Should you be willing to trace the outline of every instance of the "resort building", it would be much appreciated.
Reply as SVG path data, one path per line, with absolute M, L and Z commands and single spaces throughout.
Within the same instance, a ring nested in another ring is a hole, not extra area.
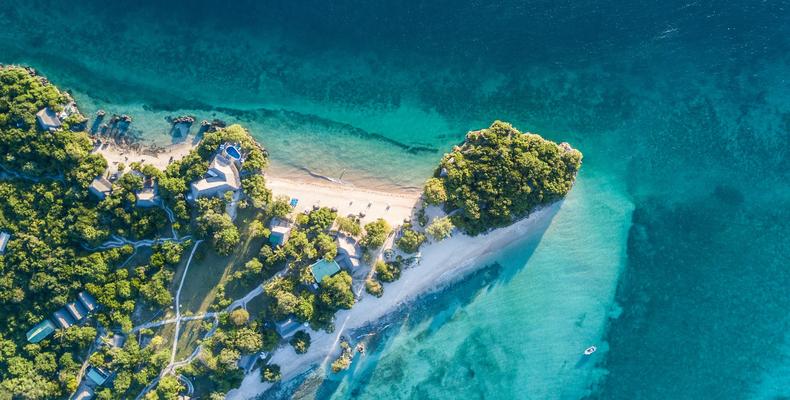
M 300 322 L 293 316 L 275 325 L 275 329 L 282 339 L 287 339 L 294 335 L 297 331 L 308 326 L 307 323 L 302 323 Z
M 311 271 L 316 283 L 320 284 L 322 282 L 323 278 L 331 276 L 335 274 L 340 271 L 340 267 L 338 263 L 334 260 L 330 261 L 324 260 L 326 259 L 322 259 L 315 263 L 310 266 Z
M 4 254 L 8 243 L 11 237 L 10 233 L 4 232 L 0 232 L 0 254 Z
M 338 253 L 335 259 L 342 268 L 353 271 L 361 265 L 361 258 L 360 256 L 362 252 L 361 248 L 353 238 L 343 235 L 336 238 Z
M 76 321 L 74 319 L 66 309 L 62 307 L 62 309 L 55 311 L 53 314 L 55 321 L 59 324 L 62 329 L 66 329 L 73 325 Z
M 28 331 L 26 335 L 28 342 L 33 343 L 38 343 L 51 334 L 56 330 L 56 326 L 48 319 L 46 319 L 41 322 Z
M 246 373 L 254 367 L 255 363 L 258 359 L 257 354 L 248 354 L 240 357 L 237 363 L 237 367 Z
M 77 297 L 80 302 L 85 308 L 89 312 L 94 311 L 98 306 L 96 299 L 88 293 L 83 291 L 83 292 L 78 293 Z
M 69 303 L 64 307 L 54 312 L 51 316 L 57 325 L 48 319 L 45 319 L 27 332 L 27 338 L 29 342 L 36 343 L 42 340 L 54 332 L 59 327 L 62 329 L 66 329 L 85 318 L 89 312 L 93 311 L 98 308 L 98 304 L 93 296 L 83 291 L 78 294 L 78 301 Z
M 361 259 L 357 256 L 352 256 L 346 249 L 340 248 L 338 250 L 338 255 L 335 257 L 335 261 L 343 268 L 353 271 L 361 265 Z
M 87 311 L 80 303 L 73 302 L 66 305 L 66 309 L 76 321 L 80 321 L 87 315 Z
M 136 199 L 136 206 L 145 208 L 158 206 L 160 201 L 158 194 L 158 189 L 157 185 L 152 178 L 148 178 L 144 180 L 144 184 L 143 189 L 135 193 Z
M 122 348 L 124 345 L 127 339 L 125 335 L 115 332 L 117 333 L 113 333 L 113 336 L 109 339 L 108 343 L 111 347 L 116 348 Z
M 112 183 L 102 176 L 99 176 L 93 180 L 89 187 L 89 191 L 101 200 L 103 199 L 112 192 Z
M 191 184 L 191 195 L 193 200 L 197 200 L 199 197 L 216 196 L 222 195 L 226 192 L 239 190 L 241 187 L 240 175 L 237 163 L 233 158 L 221 153 L 215 156 L 210 165 L 205 178 L 196 181 Z
M 93 366 L 91 366 L 88 370 L 86 374 L 88 381 L 96 386 L 101 386 L 105 384 L 109 380 L 110 374 L 106 371 L 100 368 Z
M 47 131 L 52 131 L 56 130 L 61 127 L 62 124 L 57 114 L 50 107 L 46 107 L 36 113 L 36 118 L 39 126 L 42 130 Z
M 274 246 L 281 246 L 285 244 L 290 236 L 292 229 L 292 225 L 290 221 L 278 218 L 272 218 L 270 225 L 270 231 L 269 242 Z

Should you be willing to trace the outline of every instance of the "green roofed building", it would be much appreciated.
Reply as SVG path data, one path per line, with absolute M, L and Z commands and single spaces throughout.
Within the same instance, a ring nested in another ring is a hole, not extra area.
M 55 325 L 48 319 L 45 319 L 27 332 L 27 340 L 31 343 L 37 343 L 39 342 L 54 332 L 56 329 Z
M 340 271 L 340 266 L 334 260 L 330 261 L 324 260 L 326 259 L 322 259 L 317 262 L 311 265 L 311 270 L 314 277 L 317 283 L 321 283 L 324 277 L 331 276 Z

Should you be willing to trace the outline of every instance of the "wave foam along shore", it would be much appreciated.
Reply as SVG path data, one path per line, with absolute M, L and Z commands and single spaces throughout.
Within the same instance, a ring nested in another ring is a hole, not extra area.
M 483 235 L 472 237 L 462 234 L 457 234 L 443 241 L 425 246 L 422 252 L 422 260 L 419 265 L 404 270 L 400 279 L 386 285 L 384 295 L 380 298 L 364 293 L 352 309 L 338 312 L 335 319 L 338 329 L 331 333 L 310 331 L 312 343 L 307 353 L 298 356 L 290 346 L 277 349 L 270 362 L 280 365 L 283 382 L 297 377 L 314 367 L 325 367 L 324 363 L 338 354 L 337 338 L 352 331 L 357 334 L 366 329 L 373 330 L 378 321 L 425 295 L 439 290 L 463 278 L 478 268 L 484 266 L 487 257 L 494 255 L 496 251 L 518 242 L 541 235 L 548 227 L 561 206 L 561 201 L 535 211 L 530 216 L 507 227 L 498 229 Z M 253 399 L 271 388 L 272 384 L 260 381 L 260 370 L 256 369 L 245 377 L 240 387 L 227 393 L 227 399 L 234 400 Z

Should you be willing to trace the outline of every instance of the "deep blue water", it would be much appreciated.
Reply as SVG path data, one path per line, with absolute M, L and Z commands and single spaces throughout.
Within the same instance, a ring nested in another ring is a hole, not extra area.
M 360 361 L 354 371 L 320 387 L 319 396 L 367 398 L 766 398 L 790 397 L 790 252 L 788 248 L 790 105 L 790 4 L 786 1 L 674 1 L 583 1 L 279 2 L 142 1 L 129 5 L 92 2 L 0 1 L 0 62 L 29 63 L 75 94 L 83 108 L 132 113 L 135 127 L 147 140 L 168 141 L 164 116 L 187 113 L 245 123 L 269 149 L 279 170 L 304 167 L 334 176 L 348 168 L 347 178 L 362 183 L 387 181 L 389 185 L 416 186 L 431 170 L 441 151 L 462 139 L 465 132 L 501 119 L 556 140 L 569 141 L 586 154 L 579 182 L 541 237 L 502 251 L 498 269 L 439 296 L 431 311 L 390 329 L 372 356 Z M 579 352 L 593 342 L 602 348 L 590 362 L 577 366 Z

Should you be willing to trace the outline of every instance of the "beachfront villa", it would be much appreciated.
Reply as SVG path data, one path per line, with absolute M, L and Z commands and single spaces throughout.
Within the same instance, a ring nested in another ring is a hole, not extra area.
M 269 242 L 274 246 L 281 246 L 285 244 L 290 236 L 292 225 L 290 221 L 278 218 L 272 218 L 270 225 L 270 231 Z
M 302 323 L 293 316 L 283 321 L 275 324 L 275 329 L 282 339 L 287 339 L 294 335 L 298 330 L 305 328 L 309 326 L 307 323 Z
M 47 131 L 52 131 L 56 130 L 61 127 L 62 123 L 56 112 L 49 107 L 45 107 L 36 113 L 36 118 L 39 126 L 42 130 Z
M 99 176 L 94 179 L 89 187 L 89 191 L 94 195 L 101 200 L 103 199 L 112 192 L 112 183 L 102 176 Z
M 257 354 L 248 354 L 240 357 L 237 363 L 237 367 L 246 373 L 250 371 L 255 365 L 255 363 L 258 359 Z
M 331 276 L 339 272 L 341 268 L 337 262 L 333 260 L 329 261 L 322 259 L 315 263 L 310 266 L 311 271 L 316 283 L 320 284 L 322 282 L 323 278 Z
M 159 205 L 160 199 L 158 195 L 158 187 L 155 181 L 151 178 L 144 179 L 144 184 L 143 188 L 139 191 L 135 192 L 136 200 L 136 206 L 145 208 L 150 207 L 154 207 Z
M 120 333 L 115 332 L 108 340 L 107 344 L 112 347 L 115 348 L 122 348 L 126 342 L 126 336 Z
M 0 254 L 4 254 L 8 243 L 11 237 L 11 235 L 4 231 L 0 233 Z
M 353 271 L 361 265 L 361 256 L 362 251 L 356 240 L 345 235 L 339 235 L 336 239 L 338 250 L 337 256 L 334 258 L 342 268 Z
M 191 198 L 196 201 L 199 197 L 220 196 L 229 191 L 235 191 L 241 188 L 240 172 L 237 164 L 239 161 L 227 154 L 224 151 L 214 156 L 207 172 L 205 178 L 196 181 L 191 184 Z
M 45 319 L 29 330 L 26 335 L 28 342 L 33 343 L 38 343 L 51 334 L 56 330 L 56 326 L 48 319 Z

